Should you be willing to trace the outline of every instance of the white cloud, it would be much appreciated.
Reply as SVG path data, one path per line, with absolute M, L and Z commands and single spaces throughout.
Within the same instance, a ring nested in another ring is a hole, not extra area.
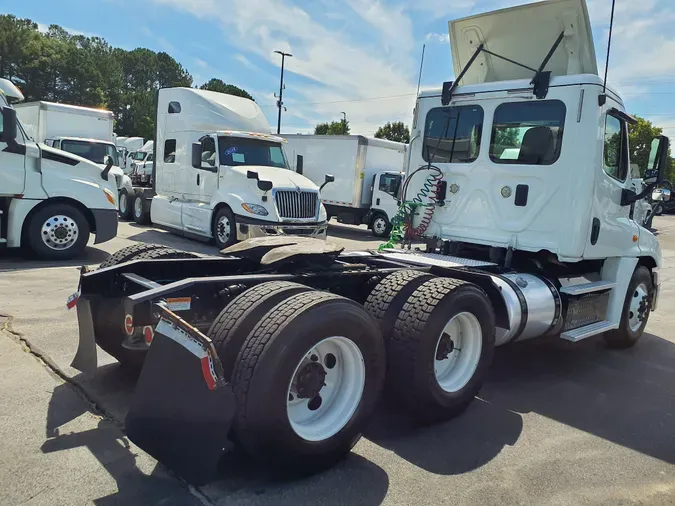
M 209 64 L 203 60 L 196 58 L 195 60 L 195 64 L 199 67 L 204 68 L 209 68 Z
M 432 32 L 427 34 L 424 40 L 428 41 L 440 43 L 449 43 L 449 33 L 438 33 Z
M 89 32 L 82 31 L 67 27 L 61 27 L 61 28 L 72 35 L 77 35 L 87 37 L 101 37 L 99 35 Z M 47 33 L 50 25 L 38 22 L 36 22 L 38 27 L 38 31 L 42 33 Z
M 261 71 L 261 69 L 250 61 L 247 57 L 242 54 L 237 54 L 234 58 L 242 64 L 242 65 L 250 70 L 257 71 Z

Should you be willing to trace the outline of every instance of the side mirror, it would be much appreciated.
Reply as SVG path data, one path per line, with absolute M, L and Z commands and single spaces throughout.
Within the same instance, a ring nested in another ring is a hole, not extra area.
M 662 181 L 668 162 L 669 142 L 669 138 L 665 136 L 659 136 L 652 141 L 648 165 L 645 173 L 644 180 L 645 184 L 654 184 Z
M 108 181 L 108 175 L 113 165 L 113 161 L 111 157 L 109 156 L 104 157 L 106 161 L 106 165 L 104 169 L 101 173 L 101 176 L 104 181 Z
M 296 162 L 296 171 L 297 173 L 302 175 L 303 171 L 304 159 L 302 155 L 297 155 Z
M 248 170 L 247 173 L 247 178 L 249 179 L 253 179 L 257 180 L 259 178 L 258 173 L 254 171 Z
M 334 176 L 330 174 L 326 174 L 325 177 L 325 182 L 321 186 L 319 190 L 319 191 L 323 190 L 323 189 L 326 185 L 335 181 L 335 177 Z
M 263 180 L 258 180 L 258 181 L 257 185 L 259 189 L 265 192 L 266 192 L 270 191 L 273 187 L 273 183 L 271 181 Z
M 662 192 L 662 200 L 665 201 L 669 201 L 671 198 L 671 191 L 667 189 L 663 189 Z
M 0 134 L 0 141 L 7 143 L 9 143 L 15 140 L 17 136 L 17 121 L 16 110 L 12 108 L 8 107 L 2 107 L 3 130 Z
M 193 168 L 197 169 L 201 169 L 202 163 L 202 146 L 200 142 L 193 142 L 192 145 L 191 160 L 191 164 Z
M 105 165 L 111 165 L 114 163 L 113 158 L 109 155 L 105 155 L 103 160 Z

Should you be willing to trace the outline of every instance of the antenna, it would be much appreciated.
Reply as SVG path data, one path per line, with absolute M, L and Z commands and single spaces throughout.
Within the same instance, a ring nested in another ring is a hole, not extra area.
M 599 105 L 602 106 L 606 103 L 606 89 L 608 70 L 610 56 L 612 35 L 613 27 L 614 14 L 615 10 L 615 0 L 612 0 L 612 5 L 611 12 L 609 33 L 607 49 L 606 61 L 604 77 L 603 88 L 602 94 L 599 97 Z
M 417 91 L 417 95 L 419 95 L 419 93 L 421 81 L 423 66 L 425 50 L 425 44 L 423 44 L 422 54 L 421 58 L 420 69 L 419 73 Z

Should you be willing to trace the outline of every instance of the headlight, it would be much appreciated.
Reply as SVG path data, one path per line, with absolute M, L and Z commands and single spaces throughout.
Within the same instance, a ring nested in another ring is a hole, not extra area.
M 116 200 L 115 196 L 113 192 L 106 188 L 103 189 L 103 190 L 105 194 L 108 201 L 114 206 L 116 206 Z
M 320 205 L 319 216 L 319 220 L 320 222 L 328 220 L 327 219 L 327 212 L 323 204 Z
M 269 214 L 266 208 L 260 205 L 249 203 L 241 203 L 242 207 L 248 212 L 254 214 L 263 216 L 267 216 Z

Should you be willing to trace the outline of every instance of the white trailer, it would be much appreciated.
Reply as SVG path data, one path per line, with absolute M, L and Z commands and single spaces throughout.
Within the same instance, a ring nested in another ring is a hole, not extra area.
M 304 175 L 317 184 L 322 184 L 326 174 L 332 174 L 336 180 L 322 191 L 322 201 L 327 211 L 328 219 L 335 216 L 340 223 L 355 224 L 366 224 L 377 237 L 387 237 L 391 228 L 391 221 L 398 209 L 398 193 L 405 168 L 406 144 L 357 135 L 346 136 L 303 135 L 284 135 L 288 143 L 286 150 L 290 157 L 292 169 Z
M 80 156 L 104 168 L 108 156 L 112 161 L 113 167 L 110 173 L 114 176 L 120 192 L 123 188 L 131 189 L 131 181 L 124 173 L 120 167 L 119 154 L 113 138 L 113 116 L 112 112 L 100 109 L 40 101 L 16 105 L 17 117 L 25 127 L 28 136 L 36 142 Z
M 547 336 L 575 343 L 601 334 L 608 347 L 628 348 L 637 344 L 659 299 L 662 254 L 657 237 L 634 220 L 634 205 L 651 193 L 668 168 L 669 138 L 656 137 L 643 178 L 648 187 L 636 194 L 629 174 L 628 115 L 619 95 L 599 78 L 585 0 L 552 0 L 484 14 L 449 24 L 456 80 L 420 94 L 416 104 L 408 168 L 401 195 L 408 237 L 426 241 L 426 251 L 393 249 L 342 253 L 324 242 L 299 238 L 276 241 L 253 239 L 226 249 L 224 257 L 201 258 L 157 246 L 150 253 L 134 247 L 119 251 L 106 268 L 80 275 L 80 346 L 73 366 L 88 371 L 96 367 L 95 342 L 122 361 L 143 367 L 125 424 L 130 439 L 191 482 L 204 483 L 214 473 L 228 436 L 262 464 L 277 466 L 285 473 L 314 473 L 346 456 L 364 431 L 384 389 L 388 402 L 423 423 L 449 420 L 467 409 L 487 379 L 496 346 Z M 584 377 L 580 364 L 569 374 Z
M 112 239 L 117 234 L 116 187 L 114 178 L 109 174 L 112 168 L 111 164 L 104 169 L 88 160 L 53 148 L 32 140 L 17 118 L 17 112 L 9 103 L 23 100 L 23 96 L 16 86 L 6 79 L 0 79 L 0 107 L 2 114 L 0 125 L 0 248 L 17 248 L 22 247 L 40 257 L 52 259 L 66 259 L 79 255 L 84 249 L 91 233 L 95 234 L 95 244 Z M 38 108 L 29 108 L 30 113 L 35 113 L 35 122 L 31 125 L 34 135 L 44 134 L 47 130 L 40 122 Z
M 202 240 L 213 240 L 218 247 L 223 248 L 245 238 L 272 235 L 303 235 L 326 239 L 326 211 L 319 198 L 319 188 L 312 181 L 290 169 L 283 147 L 285 140 L 268 134 L 269 126 L 259 106 L 253 101 L 235 96 L 190 88 L 168 88 L 159 90 L 152 182 L 153 187 L 134 192 L 131 199 L 134 219 L 139 223 L 152 223 L 176 233 Z M 327 176 L 325 183 L 333 179 Z

